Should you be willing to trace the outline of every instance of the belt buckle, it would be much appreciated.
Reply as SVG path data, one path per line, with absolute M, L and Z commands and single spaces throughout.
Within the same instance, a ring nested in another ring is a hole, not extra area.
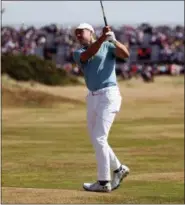
M 95 91 L 92 91 L 92 95 L 94 96 L 99 94 Z

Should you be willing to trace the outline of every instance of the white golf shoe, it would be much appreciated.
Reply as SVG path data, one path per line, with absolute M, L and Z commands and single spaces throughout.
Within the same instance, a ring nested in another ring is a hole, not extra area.
M 100 184 L 98 181 L 94 183 L 85 183 L 84 182 L 83 187 L 86 191 L 99 192 L 111 192 L 111 183 L 109 182 L 106 183 L 106 185 L 100 185 Z
M 121 165 L 121 170 L 116 173 L 114 171 L 112 180 L 111 184 L 112 190 L 113 190 L 117 189 L 120 185 L 120 184 L 123 179 L 124 178 L 128 175 L 130 171 L 128 167 L 124 165 Z

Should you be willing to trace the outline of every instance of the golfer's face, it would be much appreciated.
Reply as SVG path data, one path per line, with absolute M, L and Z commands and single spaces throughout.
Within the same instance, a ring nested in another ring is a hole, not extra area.
M 82 44 L 87 43 L 91 40 L 91 36 L 92 34 L 90 33 L 92 32 L 86 29 L 77 29 L 75 32 L 77 38 L 81 45 Z

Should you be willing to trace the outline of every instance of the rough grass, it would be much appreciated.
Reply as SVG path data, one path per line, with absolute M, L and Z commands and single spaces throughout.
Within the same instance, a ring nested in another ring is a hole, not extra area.
M 184 79 L 181 77 L 174 78 L 166 77 L 161 78 L 157 78 L 155 83 L 151 84 L 145 84 L 139 80 L 134 80 L 126 82 L 120 82 L 120 87 L 123 97 L 123 102 L 121 110 L 113 126 L 110 134 L 109 141 L 120 160 L 131 168 L 131 173 L 125 180 L 119 189 L 109 194 L 91 193 L 83 191 L 82 186 L 83 182 L 96 180 L 96 165 L 94 153 L 87 134 L 86 123 L 85 102 L 86 90 L 84 86 L 72 87 L 51 87 L 28 83 L 20 83 L 10 80 L 2 79 L 3 91 L 2 100 L 3 104 L 2 115 L 2 203 L 16 203 L 20 204 L 35 203 L 69 203 L 88 204 L 99 203 L 142 204 L 146 203 L 153 204 L 163 203 L 184 204 Z M 30 105 L 31 99 L 35 102 Z

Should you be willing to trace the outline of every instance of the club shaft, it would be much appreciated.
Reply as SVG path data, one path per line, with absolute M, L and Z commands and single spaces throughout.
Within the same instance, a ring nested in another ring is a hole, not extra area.
M 102 0 L 100 0 L 100 2 L 102 10 L 104 20 L 105 26 L 109 26 L 108 25 L 105 13 L 103 5 Z

